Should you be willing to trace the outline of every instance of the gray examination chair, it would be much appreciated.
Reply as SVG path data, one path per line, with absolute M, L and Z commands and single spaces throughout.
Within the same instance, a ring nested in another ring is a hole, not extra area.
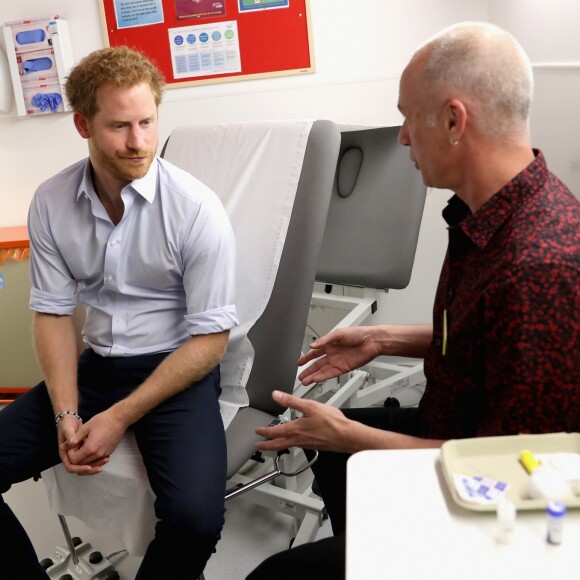
M 278 493 L 282 494 L 286 503 L 284 513 L 289 513 L 288 505 L 293 505 L 292 515 L 296 517 L 298 525 L 307 516 L 319 522 L 323 509 L 321 502 L 304 494 L 282 489 L 271 494 L 267 491 L 257 494 L 257 490 L 276 487 L 262 484 L 280 475 L 294 475 L 308 467 L 304 464 L 290 474 L 276 464 L 276 470 L 252 481 L 237 472 L 254 454 L 256 440 L 255 428 L 269 424 L 286 411 L 271 400 L 271 393 L 275 388 L 292 392 L 297 374 L 296 362 L 302 347 L 316 273 L 319 252 L 337 165 L 340 143 L 340 132 L 334 123 L 324 120 L 315 120 L 308 135 L 298 183 L 276 276 L 264 310 L 248 330 L 247 335 L 255 353 L 245 388 L 249 403 L 238 409 L 226 429 L 228 453 L 228 475 L 231 486 L 226 497 L 228 499 L 244 492 L 245 497 L 256 493 L 254 501 L 270 507 L 280 503 Z M 58 512 L 67 543 L 66 547 L 59 546 L 46 569 L 51 578 L 59 578 L 67 573 L 76 580 L 75 571 L 80 565 L 86 569 L 82 578 L 106 578 L 112 580 L 118 577 L 113 565 L 105 558 L 98 563 L 88 562 L 95 549 L 78 538 L 73 542 L 64 515 L 77 515 L 66 506 L 53 504 L 53 509 Z M 194 174 L 183 155 L 171 155 L 175 130 L 164 145 L 162 156 Z M 218 157 L 215 161 L 217 174 L 226 173 L 229 169 Z M 243 253 L 245 240 L 239 236 L 234 224 L 239 251 Z M 243 202 L 251 209 L 253 201 L 249 195 Z M 246 260 L 245 267 L 251 269 L 253 265 L 250 255 Z M 295 544 L 308 540 L 297 534 Z M 277 123 L 272 121 L 270 130 L 275 131 Z M 195 131 L 195 127 L 176 129 Z M 47 477 L 46 471 L 41 477 L 44 481 Z
M 398 143 L 399 127 L 361 127 L 341 126 L 341 142 L 339 160 L 315 279 L 325 290 L 314 292 L 311 303 L 313 326 L 321 319 L 320 312 L 336 323 L 330 329 L 368 323 L 378 307 L 372 292 L 406 288 L 410 281 L 427 191 L 419 172 L 409 158 L 409 150 Z M 423 361 L 411 360 L 378 360 L 337 380 L 337 384 L 303 386 L 297 382 L 295 395 L 303 397 L 322 392 L 325 403 L 338 407 L 363 407 L 379 403 L 399 405 L 403 390 L 414 403 L 418 392 L 420 398 L 424 389 Z

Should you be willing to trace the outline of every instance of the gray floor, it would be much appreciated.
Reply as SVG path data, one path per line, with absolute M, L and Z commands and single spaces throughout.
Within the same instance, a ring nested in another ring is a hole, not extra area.
M 268 556 L 288 547 L 295 530 L 293 518 L 253 504 L 242 497 L 228 501 L 225 526 L 216 552 L 210 560 L 204 573 L 206 580 L 241 580 L 259 563 Z M 57 516 L 50 508 L 43 483 L 28 481 L 13 487 L 4 497 L 18 516 L 29 534 L 40 559 L 53 556 L 56 546 L 66 546 Z M 88 528 L 76 518 L 68 516 L 67 521 L 71 534 L 79 537 L 107 557 L 123 548 L 119 541 L 102 533 Z M 122 580 L 129 580 L 134 578 L 141 559 L 122 553 L 110 558 Z M 330 535 L 330 525 L 326 521 L 318 533 L 318 538 Z

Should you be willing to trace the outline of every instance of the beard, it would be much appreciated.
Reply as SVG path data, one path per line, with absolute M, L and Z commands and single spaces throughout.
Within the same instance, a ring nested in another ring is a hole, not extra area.
M 91 155 L 94 159 L 95 164 L 102 168 L 108 175 L 116 179 L 126 181 L 131 181 L 144 177 L 147 173 L 155 156 L 155 150 L 134 151 L 136 150 L 115 151 L 112 155 L 107 153 L 93 140 L 91 142 Z M 139 161 L 134 160 L 139 159 Z

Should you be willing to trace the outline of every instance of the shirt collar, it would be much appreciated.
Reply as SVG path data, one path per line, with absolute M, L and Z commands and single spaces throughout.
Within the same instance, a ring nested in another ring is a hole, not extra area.
M 470 240 L 480 248 L 484 248 L 503 224 L 523 202 L 534 195 L 544 184 L 548 176 L 548 171 L 544 156 L 539 149 L 534 149 L 535 159 L 521 172 L 505 185 L 480 208 L 474 213 L 470 212 L 468 206 L 456 196 L 452 197 L 448 205 L 443 212 L 443 216 L 450 227 L 458 226 Z
M 87 158 L 83 175 L 82 179 L 77 192 L 76 200 L 79 201 L 80 197 L 84 197 L 89 200 L 91 193 L 94 193 L 94 190 L 91 173 L 91 167 L 90 160 Z
M 141 196 L 150 203 L 152 203 L 155 197 L 157 186 L 158 167 L 159 163 L 157 157 L 155 157 L 146 175 L 139 179 L 134 180 L 129 185 Z
M 126 187 L 130 187 L 137 193 L 150 203 L 152 203 L 155 197 L 157 185 L 158 166 L 159 162 L 157 157 L 155 157 L 147 173 L 144 177 L 133 181 Z M 87 158 L 84 174 L 78 189 L 76 197 L 77 201 L 83 196 L 90 198 L 91 192 L 96 194 L 93 184 L 90 159 Z

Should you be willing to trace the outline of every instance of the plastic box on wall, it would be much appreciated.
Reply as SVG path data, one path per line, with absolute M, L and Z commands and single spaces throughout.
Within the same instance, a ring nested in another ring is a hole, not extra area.
M 6 113 L 10 111 L 12 106 L 12 85 L 10 76 L 10 72 L 7 59 L 6 58 L 4 50 L 0 46 L 0 113 Z
M 26 81 L 37 81 L 49 78 L 58 78 L 55 55 L 53 48 L 36 51 L 31 53 L 17 54 L 16 59 L 18 67 L 19 76 Z
M 27 116 L 65 111 L 69 107 L 63 90 L 67 74 L 74 64 L 67 21 L 57 18 L 44 18 L 42 19 L 9 22 L 5 23 L 3 30 L 8 62 L 13 86 L 18 116 Z
M 60 94 L 61 88 L 60 84 L 56 81 L 48 82 L 42 80 L 37 82 L 23 83 L 22 92 L 26 110 L 30 114 L 34 114 L 64 112 L 63 100 L 59 99 L 55 99 L 54 94 Z

